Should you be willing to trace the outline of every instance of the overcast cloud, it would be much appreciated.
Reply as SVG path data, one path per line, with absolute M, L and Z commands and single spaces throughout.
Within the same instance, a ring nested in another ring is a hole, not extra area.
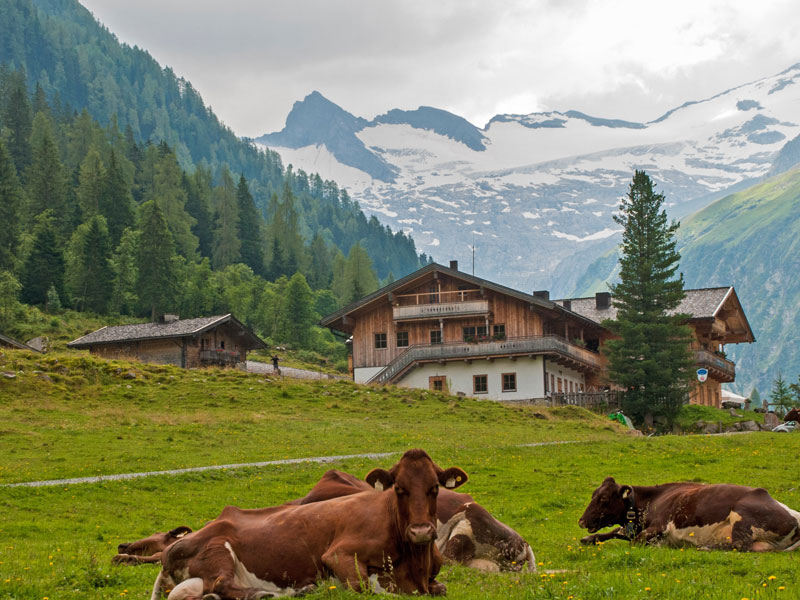
M 281 129 L 292 104 L 315 89 L 353 114 L 369 118 L 393 108 L 412 109 L 425 105 L 450 110 L 482 128 L 494 114 L 576 109 L 600 117 L 647 121 L 688 100 L 701 99 L 749 81 L 772 75 L 800 61 L 800 11 L 793 0 L 754 0 L 644 2 L 640 0 L 548 0 L 485 2 L 466 0 L 228 0 L 224 3 L 205 0 L 81 0 L 121 41 L 147 49 L 158 61 L 192 82 L 217 115 L 239 135 L 256 136 Z

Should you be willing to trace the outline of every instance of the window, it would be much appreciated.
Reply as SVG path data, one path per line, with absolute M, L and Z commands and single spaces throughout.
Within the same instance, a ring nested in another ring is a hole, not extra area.
M 447 390 L 446 376 L 430 376 L 429 379 L 429 389 L 435 391 L 444 392 L 448 391 Z
M 497 324 L 493 326 L 493 336 L 495 339 L 502 340 L 506 338 L 505 325 L 503 324 Z
M 374 345 L 375 349 L 383 349 L 387 348 L 387 333 L 374 333 L 375 344 Z
M 442 334 L 441 330 L 437 329 L 438 330 L 430 330 L 430 344 L 442 344 Z
M 488 375 L 483 374 L 481 375 L 473 375 L 473 393 L 479 394 L 480 393 L 488 393 Z
M 502 376 L 502 392 L 511 392 L 516 391 L 516 373 L 503 373 Z
M 406 330 L 401 332 L 397 332 L 397 344 L 396 342 L 397 347 L 405 347 L 409 346 L 409 334 Z
M 220 341 L 220 348 L 223 349 L 225 348 L 225 341 L 223 340 L 224 341 Z
M 438 303 L 439 301 L 438 289 L 436 285 L 431 285 L 429 288 L 429 292 L 432 292 L 431 293 L 428 298 L 429 303 L 433 304 L 434 303 Z
M 462 328 L 464 341 L 474 341 L 479 338 L 485 338 L 487 335 L 487 330 L 486 326 L 470 326 Z
M 563 393 L 564 389 L 563 390 L 562 379 L 561 377 L 557 378 L 557 389 L 558 393 Z
M 555 378 L 553 374 L 550 374 L 550 386 L 549 391 L 552 393 L 556 392 L 555 391 Z

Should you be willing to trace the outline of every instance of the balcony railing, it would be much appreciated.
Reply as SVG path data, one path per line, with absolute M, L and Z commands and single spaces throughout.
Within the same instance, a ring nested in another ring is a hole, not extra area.
M 572 344 L 563 338 L 553 335 L 511 338 L 505 340 L 480 343 L 452 342 L 448 343 L 412 346 L 393 360 L 381 371 L 368 381 L 368 383 L 384 384 L 389 382 L 416 361 L 429 361 L 480 358 L 495 356 L 531 354 L 559 354 L 573 359 L 593 368 L 602 369 L 601 357 L 597 354 Z
M 441 318 L 453 316 L 462 316 L 472 314 L 487 314 L 489 309 L 488 300 L 469 300 L 461 302 L 450 302 L 397 306 L 393 307 L 393 319 L 397 321 L 402 320 L 434 318 Z
M 218 349 L 220 350 L 213 349 L 209 350 L 200 350 L 199 357 L 201 362 L 206 363 L 225 365 L 235 365 L 241 361 L 241 357 L 239 353 Z
M 695 362 L 700 366 L 712 368 L 723 373 L 725 376 L 729 377 L 732 382 L 735 378 L 735 363 L 706 350 L 695 350 Z

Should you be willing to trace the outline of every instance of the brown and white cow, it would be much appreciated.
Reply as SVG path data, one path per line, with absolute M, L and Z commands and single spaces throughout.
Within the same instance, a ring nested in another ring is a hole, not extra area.
M 800 411 L 797 407 L 793 407 L 784 417 L 784 422 L 795 421 L 800 423 Z
M 475 502 L 471 495 L 442 489 L 437 497 L 437 546 L 446 559 L 485 571 L 518 571 L 526 568 L 531 571 L 536 571 L 535 559 L 529 544 L 515 531 L 496 519 L 484 508 Z M 367 482 L 347 473 L 336 470 L 329 470 L 304 498 L 296 500 L 291 504 L 306 504 L 357 493 L 371 488 Z
M 653 486 L 618 485 L 613 477 L 608 477 L 594 492 L 590 503 L 579 521 L 580 527 L 588 529 L 590 535 L 581 540 L 585 545 L 613 539 L 625 539 L 637 542 L 671 546 L 692 545 L 702 548 L 731 549 L 756 552 L 793 550 L 800 546 L 800 513 L 773 499 L 765 489 L 725 484 L 670 483 Z M 620 526 L 608 533 L 597 534 L 597 530 L 614 525 Z
M 159 532 L 131 543 L 123 543 L 118 545 L 118 554 L 111 559 L 114 564 L 127 564 L 131 565 L 160 563 L 163 551 L 185 535 L 192 532 L 191 528 L 182 525 L 167 532 Z
M 454 488 L 466 482 L 467 474 L 456 466 L 442 471 L 423 450 L 408 450 L 390 470 L 373 469 L 365 480 L 374 487 L 382 487 L 384 491 L 370 490 L 322 502 L 252 510 L 226 508 L 219 518 L 172 544 L 162 553 L 162 569 L 153 588 L 152 600 L 156 600 L 162 591 L 170 589 L 168 600 L 231 599 L 256 600 L 262 598 L 295 595 L 313 587 L 320 577 L 334 576 L 347 588 L 359 591 L 381 588 L 401 593 L 444 594 L 447 587 L 435 580 L 443 560 L 434 543 L 436 535 L 437 497 L 440 486 Z

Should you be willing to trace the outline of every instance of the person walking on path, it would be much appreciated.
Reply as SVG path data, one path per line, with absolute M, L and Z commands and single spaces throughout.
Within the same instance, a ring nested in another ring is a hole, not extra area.
M 280 369 L 278 365 L 279 361 L 279 356 L 276 354 L 271 357 L 274 372 L 279 375 L 281 374 Z

